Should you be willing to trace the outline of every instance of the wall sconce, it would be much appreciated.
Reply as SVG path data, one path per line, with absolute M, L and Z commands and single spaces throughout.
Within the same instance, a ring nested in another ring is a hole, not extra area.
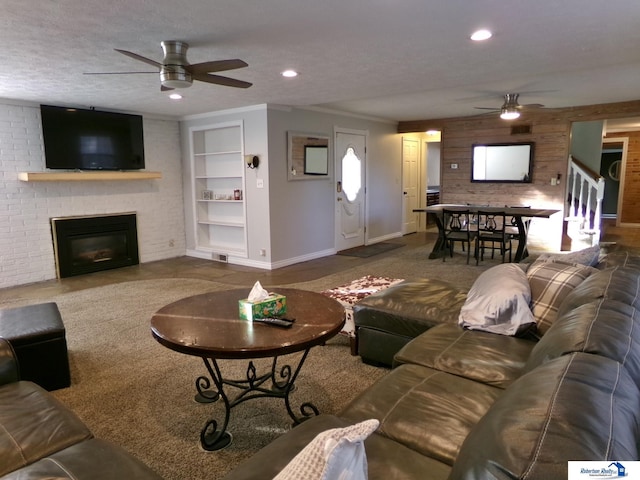
M 258 167 L 259 163 L 259 157 L 255 155 L 245 155 L 245 161 L 246 163 L 248 168 L 254 169 Z

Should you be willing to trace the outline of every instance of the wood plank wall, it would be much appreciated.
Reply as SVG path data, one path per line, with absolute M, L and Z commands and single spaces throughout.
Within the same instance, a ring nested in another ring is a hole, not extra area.
M 441 203 L 461 203 L 488 204 L 497 206 L 512 205 L 526 205 L 563 210 L 566 196 L 566 180 L 570 143 L 571 124 L 575 121 L 587 121 L 640 116 L 640 101 L 557 109 L 539 109 L 525 110 L 519 119 L 513 122 L 501 120 L 497 115 L 483 115 L 460 118 L 399 122 L 398 133 L 423 132 L 429 129 L 439 129 L 442 133 L 441 156 Z M 471 183 L 471 146 L 476 143 L 525 142 L 535 142 L 532 184 Z M 530 242 L 533 248 L 548 250 L 559 250 L 562 238 L 562 213 L 554 215 L 551 220 L 535 220 L 532 225 Z M 511 134 L 511 126 L 531 125 L 531 134 Z M 640 203 L 640 159 L 631 175 L 638 183 L 638 195 L 634 200 Z M 561 174 L 561 185 L 551 186 L 551 178 Z M 451 164 L 458 164 L 458 169 L 451 169 Z

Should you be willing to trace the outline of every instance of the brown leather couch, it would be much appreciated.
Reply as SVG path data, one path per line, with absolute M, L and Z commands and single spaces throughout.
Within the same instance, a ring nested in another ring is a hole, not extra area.
M 607 258 L 600 266 L 601 270 L 592 274 L 564 298 L 556 320 L 538 341 L 467 330 L 450 323 L 434 326 L 407 343 L 395 356 L 393 369 L 336 415 L 321 415 L 311 419 L 275 440 L 231 472 L 225 480 L 271 479 L 308 443 L 322 430 L 350 425 L 371 418 L 379 419 L 381 425 L 365 442 L 370 479 L 456 480 L 461 479 L 567 479 L 569 460 L 623 462 L 639 460 L 640 422 L 640 273 L 637 260 L 621 254 Z
M 113 480 L 157 480 L 162 478 L 142 463 L 117 446 L 96 438 L 74 413 L 60 403 L 44 389 L 33 382 L 20 380 L 19 369 L 15 353 L 8 341 L 0 337 L 0 480 L 74 479 Z

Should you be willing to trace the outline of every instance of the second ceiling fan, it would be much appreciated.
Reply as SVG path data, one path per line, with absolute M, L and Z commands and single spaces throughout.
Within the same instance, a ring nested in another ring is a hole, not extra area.
M 519 94 L 515 93 L 509 93 L 504 95 L 504 103 L 500 108 L 490 107 L 475 107 L 473 108 L 484 110 L 489 110 L 493 112 L 500 112 L 500 118 L 507 120 L 513 120 L 519 118 L 523 108 L 544 108 L 544 105 L 540 104 L 535 104 L 519 105 L 518 100 Z

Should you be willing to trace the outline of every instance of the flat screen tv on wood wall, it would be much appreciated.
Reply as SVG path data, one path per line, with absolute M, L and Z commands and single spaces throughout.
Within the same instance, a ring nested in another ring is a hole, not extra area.
M 138 170 L 145 168 L 143 128 L 142 116 L 104 111 L 41 105 L 41 114 L 46 167 L 50 169 L 95 170 Z

